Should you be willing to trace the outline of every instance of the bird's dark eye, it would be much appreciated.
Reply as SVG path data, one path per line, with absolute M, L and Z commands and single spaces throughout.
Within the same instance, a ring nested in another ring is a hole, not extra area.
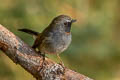
M 69 23 L 65 22 L 64 25 L 67 26 L 68 24 Z

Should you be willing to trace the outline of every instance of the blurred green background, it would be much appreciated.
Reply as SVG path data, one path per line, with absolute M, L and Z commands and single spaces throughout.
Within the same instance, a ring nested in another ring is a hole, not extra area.
M 77 22 L 72 25 L 72 31 L 73 39 L 71 44 L 69 48 L 64 52 L 60 55 L 63 60 L 65 65 L 71 69 L 72 69 L 80 73 L 90 77 L 96 80 L 120 80 L 120 0 L 0 0 L 0 24 L 1 24 L 5 26 L 11 31 L 21 38 L 23 40 L 30 45 L 32 45 L 34 41 L 34 39 L 30 35 L 20 32 L 17 31 L 17 29 L 22 28 L 26 28 L 34 30 L 40 32 L 46 27 L 47 27 L 53 18 L 61 14 L 65 14 L 77 19 Z M 35 80 L 33 77 L 22 68 L 18 65 L 14 64 L 3 52 L 0 52 L 0 80 Z M 53 60 L 57 61 L 56 56 L 52 55 L 47 55 Z

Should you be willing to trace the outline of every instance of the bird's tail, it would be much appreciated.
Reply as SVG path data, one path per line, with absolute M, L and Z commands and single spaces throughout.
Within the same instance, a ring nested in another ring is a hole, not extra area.
M 32 35 L 36 37 L 41 33 L 28 29 L 18 29 L 18 31 L 21 31 Z

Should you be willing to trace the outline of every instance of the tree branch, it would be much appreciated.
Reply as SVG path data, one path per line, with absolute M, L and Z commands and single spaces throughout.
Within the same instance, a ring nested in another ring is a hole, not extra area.
M 47 58 L 45 59 L 45 63 L 42 69 L 41 70 L 42 64 L 42 56 L 38 55 L 37 52 L 33 51 L 35 50 L 33 49 L 28 45 L 21 40 L 21 39 L 16 36 L 11 32 L 6 29 L 6 28 L 1 25 L 0 26 L 0 49 L 15 63 L 21 65 L 21 67 L 22 67 L 27 71 L 33 75 L 36 79 L 37 80 L 93 80 L 83 75 L 71 70 L 67 68 L 66 67 L 64 71 L 64 68 L 62 66 Z

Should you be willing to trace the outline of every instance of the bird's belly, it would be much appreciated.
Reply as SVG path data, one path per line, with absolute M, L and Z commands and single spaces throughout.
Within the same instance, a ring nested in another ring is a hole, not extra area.
M 62 52 L 67 49 L 71 42 L 71 35 L 67 36 L 69 35 L 65 36 L 65 35 L 61 37 L 55 37 L 51 38 L 53 37 L 49 38 L 46 38 L 46 41 L 45 39 L 43 43 L 40 47 L 40 51 L 48 54 L 58 54 Z

